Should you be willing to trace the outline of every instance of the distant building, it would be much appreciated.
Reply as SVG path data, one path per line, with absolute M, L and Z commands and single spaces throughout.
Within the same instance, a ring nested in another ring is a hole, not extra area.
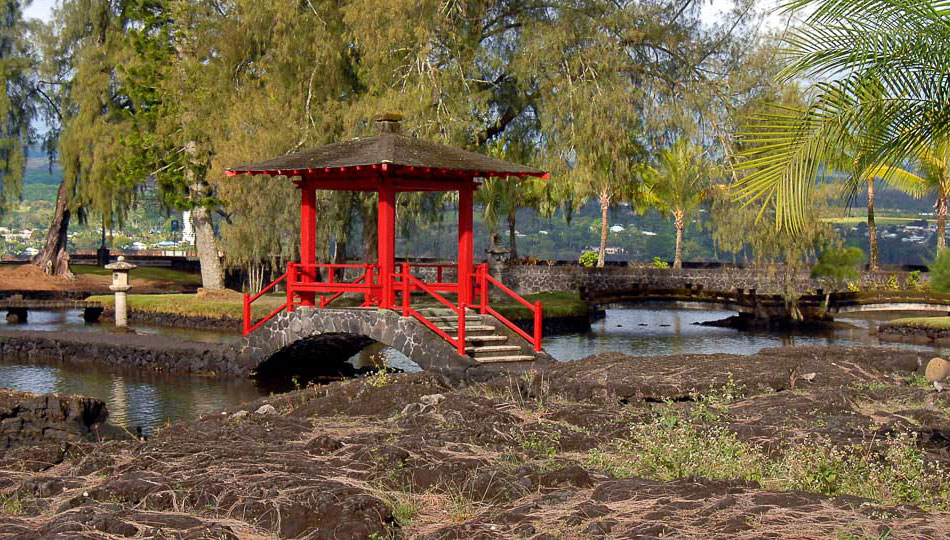
M 195 245 L 195 234 L 190 214 L 190 211 L 185 210 L 182 215 L 183 226 L 182 233 L 182 241 L 191 245 Z

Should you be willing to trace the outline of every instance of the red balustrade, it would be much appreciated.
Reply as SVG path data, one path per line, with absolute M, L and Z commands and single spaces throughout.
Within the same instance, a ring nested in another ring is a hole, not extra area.
M 394 273 L 384 280 L 377 264 L 308 264 L 288 263 L 287 272 L 255 295 L 245 294 L 243 331 L 246 336 L 284 310 L 293 311 L 299 305 L 311 306 L 313 295 L 319 295 L 319 308 L 325 308 L 345 294 L 363 294 L 362 307 L 380 306 L 385 281 L 391 283 L 392 293 L 402 292 L 401 305 L 392 307 L 400 310 L 403 316 L 412 316 L 457 348 L 459 355 L 465 355 L 465 303 L 452 303 L 441 294 L 448 293 L 458 294 L 462 292 L 458 282 L 444 282 L 445 269 L 457 269 L 456 265 L 437 263 L 407 263 L 400 264 L 401 271 Z M 530 343 L 537 352 L 541 350 L 543 312 L 541 302 L 530 303 L 496 279 L 489 275 L 487 265 L 483 264 L 476 267 L 475 272 L 471 277 L 478 309 L 481 314 L 490 314 Z M 453 338 L 412 307 L 413 292 L 421 292 L 458 314 L 458 334 Z M 533 334 L 527 333 L 489 305 L 489 289 L 493 286 L 526 307 L 533 315 Z M 285 282 L 286 302 L 258 322 L 252 322 L 251 304 L 281 283 Z M 436 282 L 428 283 L 413 275 L 412 270 L 436 268 Z M 350 281 L 338 281 L 336 274 L 340 271 L 361 274 Z M 326 277 L 326 281 L 317 281 L 321 271 Z

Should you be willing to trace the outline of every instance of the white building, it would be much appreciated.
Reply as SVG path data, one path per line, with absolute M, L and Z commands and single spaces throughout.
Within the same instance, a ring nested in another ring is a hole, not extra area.
M 195 245 L 195 234 L 190 212 L 190 211 L 185 210 L 182 215 L 182 241 L 191 245 Z

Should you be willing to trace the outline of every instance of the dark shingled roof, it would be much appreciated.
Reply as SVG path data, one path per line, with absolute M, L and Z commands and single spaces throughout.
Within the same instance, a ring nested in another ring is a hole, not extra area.
M 456 176 L 463 174 L 480 177 L 497 176 L 534 176 L 547 178 L 546 172 L 533 168 L 397 133 L 383 131 L 378 136 L 353 139 L 283 156 L 260 162 L 232 167 L 227 170 L 229 175 L 246 174 L 273 174 L 298 175 L 306 173 L 319 173 L 359 167 L 379 168 L 385 166 L 419 169 L 423 172 Z

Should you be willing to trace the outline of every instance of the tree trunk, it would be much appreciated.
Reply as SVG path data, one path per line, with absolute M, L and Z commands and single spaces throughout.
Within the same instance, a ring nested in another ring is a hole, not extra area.
M 221 262 L 216 244 L 212 215 L 208 209 L 199 203 L 208 196 L 210 187 L 203 178 L 197 178 L 195 171 L 190 167 L 186 167 L 185 175 L 191 199 L 199 204 L 190 213 L 195 236 L 195 243 L 199 261 L 202 280 L 202 287 L 206 290 L 219 290 L 224 289 L 224 282 Z M 193 164 L 197 151 L 197 143 L 191 141 L 186 144 L 185 153 Z
M 606 246 L 608 231 L 608 211 L 610 204 L 610 196 L 609 191 L 605 190 L 600 193 L 600 201 L 602 218 L 601 229 L 601 236 L 600 247 L 598 257 L 597 267 L 603 267 L 605 263 Z
M 673 268 L 678 269 L 682 268 L 682 248 L 683 232 L 685 223 L 684 218 L 684 211 L 680 209 L 673 210 L 674 223 L 676 231 L 675 253 L 674 256 Z
M 508 213 L 509 237 L 509 260 L 514 261 L 518 259 L 516 232 L 516 213 L 517 209 L 510 209 Z
M 43 269 L 47 274 L 61 277 L 73 280 L 74 276 L 69 267 L 69 258 L 67 250 L 67 236 L 70 217 L 70 211 L 67 204 L 66 186 L 63 181 L 58 189 L 56 203 L 52 220 L 49 228 L 45 245 L 41 252 L 32 260 L 33 264 Z
M 946 247 L 945 235 L 947 211 L 947 196 L 945 193 L 941 193 L 937 202 L 937 232 L 936 247 L 938 253 Z
M 876 228 L 874 212 L 874 199 L 875 195 L 874 186 L 874 177 L 868 179 L 868 187 L 867 192 L 868 196 L 867 219 L 869 238 L 869 272 L 875 272 L 879 270 L 878 259 L 878 246 L 876 232 Z
M 223 271 L 216 244 L 211 213 L 205 207 L 199 206 L 191 210 L 191 217 L 194 230 L 202 280 L 202 287 L 207 290 L 219 290 L 224 288 Z

